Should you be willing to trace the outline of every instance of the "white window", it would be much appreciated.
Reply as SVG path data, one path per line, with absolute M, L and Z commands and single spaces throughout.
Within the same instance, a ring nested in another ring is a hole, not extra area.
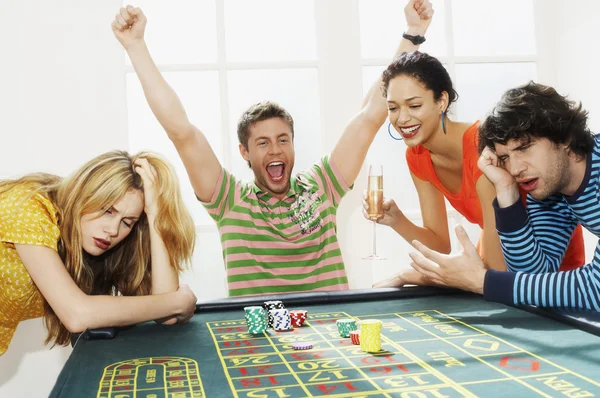
M 404 30 L 404 2 L 396 0 L 302 0 L 177 0 L 171 1 L 143 0 L 138 3 L 148 17 L 146 39 L 157 64 L 180 97 L 192 122 L 204 132 L 222 164 L 239 178 L 252 179 L 252 174 L 239 154 L 236 128 L 238 119 L 251 104 L 264 100 L 277 101 L 293 115 L 295 125 L 296 171 L 305 169 L 332 148 L 349 118 L 359 110 L 363 92 L 377 79 L 390 60 Z M 478 1 L 474 0 L 432 0 L 436 14 L 421 50 L 439 58 L 449 71 L 461 99 L 454 106 L 453 119 L 467 121 L 481 119 L 506 89 L 536 78 L 537 66 L 533 0 Z M 216 227 L 194 196 L 181 162 L 162 129 L 150 112 L 133 69 L 128 60 L 126 66 L 130 147 L 132 151 L 147 149 L 161 152 L 176 165 L 185 199 L 195 219 L 199 238 L 194 267 L 196 271 L 189 281 L 202 298 L 226 294 L 223 263 Z M 419 205 L 405 161 L 405 145 L 390 138 L 384 124 L 369 152 L 367 162 L 378 161 L 384 163 L 386 196 L 395 198 L 408 215 L 418 221 Z M 369 287 L 371 275 L 366 276 L 361 258 L 369 251 L 371 228 L 359 217 L 350 217 L 360 205 L 359 194 L 344 203 L 338 218 L 340 225 L 356 232 L 339 235 L 352 288 Z M 405 263 L 407 247 L 391 229 L 380 228 L 380 251 Z M 356 183 L 355 190 L 363 191 L 366 181 L 363 174 Z

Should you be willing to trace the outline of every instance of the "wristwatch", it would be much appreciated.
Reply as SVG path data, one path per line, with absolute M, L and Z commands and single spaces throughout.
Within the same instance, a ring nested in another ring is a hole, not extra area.
M 403 32 L 402 37 L 410 41 L 415 45 L 419 45 L 426 41 L 425 37 L 424 36 L 416 35 L 409 35 Z

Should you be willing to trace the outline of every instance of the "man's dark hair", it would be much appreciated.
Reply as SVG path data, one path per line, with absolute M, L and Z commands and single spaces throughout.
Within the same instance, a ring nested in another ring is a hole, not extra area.
M 583 109 L 581 103 L 578 104 L 557 93 L 554 88 L 530 81 L 528 84 L 506 91 L 499 102 L 495 106 L 479 127 L 479 149 L 480 154 L 487 146 L 493 149 L 496 143 L 504 145 L 510 140 L 529 141 L 539 138 L 545 138 L 556 145 L 567 144 L 570 151 L 579 157 L 583 157 L 592 151 L 594 144 L 594 138 L 587 125 L 588 112 Z
M 438 59 L 427 54 L 416 51 L 408 53 L 404 52 L 395 57 L 382 74 L 382 83 L 381 88 L 384 97 L 387 97 L 387 92 L 391 80 L 398 76 L 403 75 L 409 76 L 416 79 L 428 90 L 432 91 L 434 100 L 438 101 L 444 91 L 448 93 L 448 107 L 459 98 L 453 87 L 452 81 L 447 71 Z
M 292 140 L 294 137 L 294 123 L 290 114 L 282 107 L 276 103 L 268 101 L 264 101 L 253 105 L 243 113 L 238 122 L 237 131 L 239 143 L 241 143 L 248 151 L 248 142 L 250 134 L 250 128 L 258 122 L 273 118 L 280 118 L 289 125 L 292 135 Z

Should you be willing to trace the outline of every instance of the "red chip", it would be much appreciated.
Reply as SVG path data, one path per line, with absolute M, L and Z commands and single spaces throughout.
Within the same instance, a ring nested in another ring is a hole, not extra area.
M 293 327 L 301 327 L 306 319 L 307 314 L 307 310 L 291 310 L 290 313 L 291 322 Z
M 293 327 L 301 327 L 303 325 L 304 321 L 304 319 L 291 318 L 291 323 Z
M 360 331 L 356 330 L 355 331 L 351 331 L 350 334 L 351 340 L 354 345 L 358 345 L 360 344 L 360 340 L 359 335 L 360 337 Z

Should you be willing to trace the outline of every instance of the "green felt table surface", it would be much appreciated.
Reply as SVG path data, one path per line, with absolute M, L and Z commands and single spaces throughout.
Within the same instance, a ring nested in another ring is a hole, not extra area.
M 186 324 L 164 326 L 149 322 L 120 331 L 113 340 L 87 340 L 85 336 L 79 339 L 51 394 L 55 397 L 300 397 L 308 396 L 372 397 L 458 397 L 467 396 L 500 397 L 558 396 L 577 397 L 600 396 L 600 337 L 594 334 L 593 324 L 586 331 L 531 312 L 488 302 L 475 295 L 416 289 L 379 297 L 368 292 L 354 299 L 342 295 L 332 296 L 319 305 L 319 295 L 297 294 L 286 303 L 286 296 L 280 296 L 288 309 L 308 309 L 308 319 L 302 327 L 286 332 L 269 331 L 260 335 L 249 335 L 245 326 L 243 306 L 253 302 L 238 300 L 225 300 L 212 306 L 204 307 Z M 359 320 L 378 319 L 383 322 L 381 353 L 365 353 L 348 338 L 340 338 L 334 320 L 349 317 Z M 293 350 L 291 346 L 296 341 L 313 343 L 313 348 L 305 351 Z M 274 299 L 270 296 L 251 300 Z

